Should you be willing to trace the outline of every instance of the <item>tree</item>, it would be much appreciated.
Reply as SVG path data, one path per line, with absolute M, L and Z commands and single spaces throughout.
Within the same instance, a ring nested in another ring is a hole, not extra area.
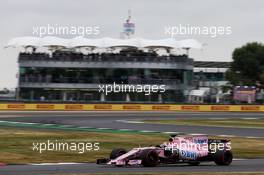
M 233 61 L 230 68 L 226 73 L 226 79 L 233 85 L 258 85 L 256 84 L 264 85 L 264 45 L 260 43 L 254 42 L 252 43 L 248 43 L 240 48 L 236 48 L 233 52 L 232 57 Z

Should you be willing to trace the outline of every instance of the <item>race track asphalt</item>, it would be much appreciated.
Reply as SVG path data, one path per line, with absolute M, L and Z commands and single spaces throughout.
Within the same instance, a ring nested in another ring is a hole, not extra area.
M 51 164 L 43 165 L 13 165 L 2 167 L 0 167 L 0 175 L 36 175 L 59 174 L 68 174 L 73 173 L 71 174 L 96 173 L 107 173 L 105 174 L 112 173 L 142 173 L 147 172 L 149 173 L 154 172 L 158 173 L 159 172 L 213 172 L 211 173 L 218 172 L 264 172 L 264 159 L 251 159 L 249 160 L 236 160 L 229 166 L 217 166 L 213 163 L 203 163 L 198 166 L 191 166 L 183 164 L 173 165 L 166 165 L 155 167 L 132 167 L 134 166 L 126 167 L 120 167 L 101 165 L 97 165 L 93 163 L 80 164 L 50 165 Z
M 189 134 L 199 134 L 222 135 L 238 136 L 249 137 L 259 137 L 264 138 L 264 129 L 256 128 L 242 128 L 226 127 L 204 126 L 194 126 L 180 125 L 136 123 L 130 123 L 126 121 L 151 120 L 185 118 L 204 118 L 208 119 L 225 118 L 264 118 L 264 114 L 260 113 L 175 113 L 167 113 L 134 112 L 126 113 L 100 112 L 76 113 L 64 112 L 66 113 L 0 113 L 0 120 L 22 122 L 36 123 L 53 124 L 58 124 L 78 126 L 85 127 L 102 128 L 121 129 L 144 130 L 149 130 L 163 132 L 179 132 Z

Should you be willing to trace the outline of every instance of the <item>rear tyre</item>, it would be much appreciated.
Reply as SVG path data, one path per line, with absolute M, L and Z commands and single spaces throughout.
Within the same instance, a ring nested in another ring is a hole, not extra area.
M 124 149 L 122 148 L 116 148 L 118 149 L 113 149 L 111 153 L 110 154 L 110 159 L 115 159 L 120 156 L 128 152 Z
M 226 166 L 230 165 L 233 159 L 233 155 L 231 151 L 217 151 L 214 155 L 214 161 L 216 165 L 222 165 Z
M 158 165 L 159 161 L 159 157 L 157 152 L 155 150 L 149 149 L 147 150 L 143 150 L 141 154 L 142 165 L 146 167 L 153 167 L 157 165 Z

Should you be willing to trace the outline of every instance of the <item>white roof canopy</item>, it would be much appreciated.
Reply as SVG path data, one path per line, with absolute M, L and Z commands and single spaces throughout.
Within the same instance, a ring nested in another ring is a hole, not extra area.
M 181 40 L 178 41 L 172 38 L 163 39 L 157 40 L 152 40 L 140 38 L 122 39 L 109 38 L 93 39 L 89 39 L 81 37 L 74 38 L 70 39 L 61 38 L 49 36 L 41 38 L 35 37 L 27 36 L 25 37 L 20 37 L 11 39 L 8 43 L 6 47 L 26 47 L 30 46 L 39 47 L 53 47 L 55 46 L 68 48 L 85 47 L 110 48 L 108 47 L 130 47 L 147 48 L 151 47 L 170 48 L 185 48 L 183 49 L 190 48 L 201 49 L 202 45 L 198 41 L 193 39 Z
M 204 97 L 209 94 L 210 89 L 208 88 L 201 88 L 199 89 L 191 90 L 189 95 L 194 96 Z
M 39 41 L 40 43 L 40 39 L 36 37 L 20 37 L 18 38 L 14 38 L 10 40 L 9 41 L 6 47 L 21 47 L 34 46 L 38 46 L 40 45 Z

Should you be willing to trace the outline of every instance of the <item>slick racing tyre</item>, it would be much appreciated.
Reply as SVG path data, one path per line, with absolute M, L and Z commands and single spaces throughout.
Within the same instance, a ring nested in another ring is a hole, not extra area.
M 116 148 L 118 149 L 113 149 L 111 153 L 110 154 L 110 159 L 115 159 L 120 156 L 128 152 L 124 149 L 122 148 Z
M 148 150 L 143 150 L 141 154 L 142 165 L 146 167 L 152 167 L 156 166 L 159 162 L 159 157 L 156 151 L 151 149 L 146 149 Z
M 216 165 L 226 165 L 224 166 L 230 165 L 233 159 L 233 155 L 231 151 L 217 151 L 214 155 L 214 161 Z

